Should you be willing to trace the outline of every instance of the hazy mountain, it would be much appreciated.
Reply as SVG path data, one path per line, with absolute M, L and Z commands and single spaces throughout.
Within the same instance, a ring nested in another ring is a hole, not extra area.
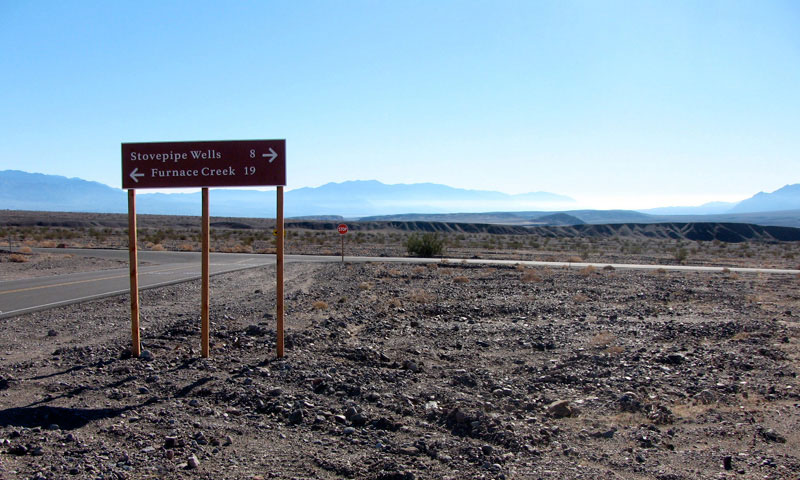
M 96 213 L 118 213 L 127 211 L 127 200 L 124 192 L 99 183 L 80 179 L 11 170 L 0 171 L 0 209 L 85 212 Z
M 730 210 L 731 213 L 762 212 L 800 209 L 800 184 L 794 184 L 792 185 L 787 185 L 771 193 L 760 192 L 748 199 L 742 201 Z
M 698 206 L 684 206 L 662 207 L 638 210 L 639 212 L 655 215 L 710 215 L 727 213 L 738 204 L 734 202 L 711 202 Z
M 504 224 L 511 225 L 539 225 L 553 219 L 553 215 L 560 215 L 555 217 L 555 221 L 567 222 L 561 224 L 576 224 L 645 223 L 654 223 L 658 221 L 657 217 L 634 211 L 622 210 L 574 210 L 570 211 L 555 212 L 537 211 L 509 212 L 461 213 L 433 214 L 418 213 L 362 217 L 361 221 L 413 221 L 476 223 Z
M 526 225 L 546 223 L 563 224 L 608 224 L 676 222 L 731 222 L 800 227 L 800 184 L 790 185 L 771 193 L 760 193 L 730 209 L 730 213 L 720 213 L 726 204 L 712 204 L 691 208 L 650 209 L 648 213 L 626 210 L 568 210 L 573 201 L 569 197 L 543 192 L 513 195 L 490 191 L 466 190 L 432 183 L 388 185 L 375 181 L 351 181 L 288 191 L 285 195 L 285 217 L 348 218 L 361 217 L 365 220 L 404 221 L 422 221 Z M 81 179 L 8 170 L 0 172 L 0 210 L 20 210 L 104 213 L 127 213 L 126 191 Z M 263 218 L 274 217 L 276 212 L 275 190 L 212 189 L 210 194 L 212 216 Z M 187 215 L 198 216 L 201 212 L 201 193 L 179 194 L 150 193 L 141 189 L 137 194 L 137 212 L 146 214 Z M 760 211 L 756 209 L 770 209 L 774 211 Z
M 501 192 L 459 189 L 443 185 L 428 183 L 387 185 L 373 180 L 371 181 L 350 181 L 339 183 L 330 183 L 314 188 L 301 188 L 287 192 L 287 202 L 290 195 L 292 201 L 302 205 L 313 214 L 339 214 L 347 216 L 385 215 L 409 212 L 428 213 L 444 213 L 456 211 L 474 211 L 523 210 L 533 208 L 552 210 L 559 209 L 574 203 L 570 197 L 544 192 L 510 195 Z
M 573 203 L 570 197 L 543 192 L 512 195 L 491 191 L 468 190 L 430 183 L 387 185 L 377 181 L 350 181 L 341 183 L 331 183 L 315 188 L 303 188 L 287 191 L 285 195 L 285 216 L 341 216 L 354 217 L 415 211 L 424 213 L 429 212 L 506 210 L 519 210 L 533 207 L 554 210 Z M 123 213 L 127 211 L 126 192 L 99 183 L 53 175 L 34 174 L 18 171 L 0 171 L 0 209 Z M 276 196 L 274 191 L 227 189 L 212 189 L 210 193 L 212 215 L 239 217 L 274 217 L 276 208 Z M 150 214 L 199 215 L 201 208 L 200 193 L 150 193 L 140 189 L 137 193 L 137 212 Z

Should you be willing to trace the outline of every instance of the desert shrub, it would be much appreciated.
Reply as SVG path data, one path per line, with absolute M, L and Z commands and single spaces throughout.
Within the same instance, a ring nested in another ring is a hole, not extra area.
M 394 297 L 396 298 L 391 298 L 388 303 L 391 307 L 397 308 L 401 308 L 402 306 L 402 301 L 398 298 Z
M 325 310 L 329 307 L 326 301 L 315 301 L 312 305 L 312 307 L 316 310 Z
M 444 248 L 444 240 L 435 233 L 425 233 L 421 235 L 417 234 L 411 234 L 407 239 L 405 245 L 409 254 L 414 256 L 427 257 L 432 257 L 442 255 Z
M 465 284 L 465 283 L 469 283 L 470 279 L 464 276 L 458 276 L 453 279 L 454 283 Z
M 615 269 L 615 267 L 611 265 L 605 265 L 603 268 L 604 271 L 614 271 Z
M 625 348 L 619 345 L 611 345 L 605 349 L 605 352 L 611 355 L 617 355 L 623 353 L 625 350 Z
M 8 258 L 10 262 L 17 263 L 25 263 L 29 261 L 29 259 L 27 256 L 20 254 L 11 254 Z
M 569 262 L 567 263 L 580 263 L 584 260 L 581 257 L 577 256 L 570 256 L 567 261 Z
M 33 253 L 32 249 L 31 248 L 27 246 L 24 246 L 19 249 L 19 253 L 24 254 L 29 254 Z
M 435 300 L 435 296 L 431 293 L 425 290 L 418 289 L 413 291 L 409 295 L 409 300 L 414 302 L 423 304 L 425 303 L 429 303 Z
M 683 263 L 687 260 L 688 256 L 688 251 L 686 248 L 680 247 L 682 248 L 677 248 L 674 253 L 674 257 L 679 263 Z
M 372 284 L 371 284 L 368 282 L 361 282 L 359 285 L 359 289 L 363 291 L 369 290 L 372 289 Z
M 576 293 L 572 298 L 572 300 L 576 303 L 583 303 L 589 300 L 589 297 L 582 293 Z
M 185 244 L 182 244 L 178 247 L 180 251 L 184 251 L 186 252 L 193 251 L 194 249 L 193 245 L 187 243 L 183 243 Z
M 525 283 L 529 283 L 540 282 L 542 279 L 536 271 L 532 270 L 526 270 L 522 275 L 521 280 Z
M 163 251 L 166 249 L 160 244 L 155 244 L 150 247 L 150 250 L 155 251 Z
M 607 347 L 618 339 L 613 333 L 607 331 L 603 331 L 596 334 L 588 341 L 592 346 L 599 347 Z
M 580 275 L 584 277 L 588 277 L 595 273 L 597 269 L 594 266 L 590 265 L 580 270 Z

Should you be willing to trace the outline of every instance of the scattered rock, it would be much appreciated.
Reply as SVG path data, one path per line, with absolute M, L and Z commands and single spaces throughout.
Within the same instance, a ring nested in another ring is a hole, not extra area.
M 303 409 L 298 408 L 298 409 L 293 410 L 288 417 L 289 423 L 294 424 L 299 424 L 303 422 L 304 417 L 304 413 Z
M 549 415 L 556 418 L 572 417 L 578 415 L 579 412 L 577 408 L 570 404 L 569 400 L 558 400 L 549 404 L 546 408 Z
M 603 430 L 591 433 L 590 435 L 594 438 L 600 438 L 609 439 L 613 438 L 617 430 L 616 428 L 612 427 L 611 429 L 607 430 Z
M 403 369 L 408 370 L 414 373 L 417 373 L 421 371 L 421 367 L 415 361 L 411 360 L 405 360 L 403 363 Z
M 256 337 L 261 337 L 265 336 L 269 333 L 269 329 L 267 327 L 260 325 L 249 325 L 245 330 L 245 334 L 249 336 Z
M 766 429 L 760 428 L 759 432 L 762 437 L 765 440 L 769 442 L 782 443 L 786 443 L 786 438 L 781 435 L 772 429 Z
M 368 421 L 366 417 L 361 413 L 355 413 L 350 419 L 351 424 L 355 427 L 361 427 L 367 424 Z
M 151 361 L 155 358 L 151 351 L 147 350 L 142 350 L 139 355 L 139 359 L 145 361 Z
M 640 402 L 638 394 L 634 392 L 629 391 L 622 394 L 618 399 L 618 403 L 620 410 L 627 412 L 636 412 L 642 410 L 642 405 Z
M 406 447 L 402 447 L 398 448 L 397 453 L 402 454 L 400 455 L 416 456 L 420 454 L 420 450 L 417 447 L 413 446 L 404 446 Z
M 704 389 L 696 394 L 693 398 L 694 398 L 696 402 L 703 405 L 707 405 L 711 404 L 715 402 L 717 398 L 713 391 L 708 389 Z
M 723 459 L 723 468 L 727 471 L 733 470 L 732 469 L 732 456 L 724 456 Z

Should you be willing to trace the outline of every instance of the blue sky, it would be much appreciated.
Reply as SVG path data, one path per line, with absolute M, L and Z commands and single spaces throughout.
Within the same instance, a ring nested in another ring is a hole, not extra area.
M 546 191 L 573 196 L 583 205 L 599 208 L 694 205 L 713 200 L 734 201 L 800 181 L 800 7 L 797 1 L 359 1 L 165 2 L 51 1 L 24 2 L 0 0 L 0 168 L 78 177 L 120 187 L 120 142 L 286 138 L 288 189 L 356 179 L 374 179 L 387 183 L 429 182 L 512 193 Z

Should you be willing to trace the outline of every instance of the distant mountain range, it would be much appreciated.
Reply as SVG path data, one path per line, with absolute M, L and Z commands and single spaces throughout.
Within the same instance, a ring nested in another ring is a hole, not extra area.
M 340 183 L 331 183 L 315 188 L 306 187 L 286 192 L 285 213 L 286 217 L 331 218 L 361 218 L 365 220 L 430 221 L 524 225 L 574 225 L 585 224 L 687 222 L 727 222 L 800 227 L 800 184 L 788 185 L 771 193 L 761 192 L 737 204 L 717 202 L 695 207 L 669 207 L 639 211 L 621 210 L 570 210 L 575 203 L 570 197 L 546 192 L 511 195 L 499 192 L 460 189 L 432 183 L 387 185 L 377 181 L 349 181 Z M 127 199 L 124 191 L 95 182 L 80 179 L 10 170 L 0 171 L 0 210 L 20 210 L 104 213 L 127 213 Z M 211 214 L 220 217 L 243 217 L 262 218 L 275 216 L 276 200 L 274 191 L 223 189 L 211 189 Z M 137 192 L 137 212 L 145 214 L 200 215 L 200 193 L 148 193 L 142 190 Z
M 429 183 L 387 185 L 377 181 L 348 181 L 341 183 L 330 183 L 314 188 L 308 187 L 287 191 L 285 195 L 285 215 L 290 216 L 324 216 L 337 215 L 347 217 L 411 212 L 428 213 L 444 213 L 454 211 L 541 209 L 551 210 L 568 207 L 576 202 L 570 197 L 544 192 L 511 195 L 499 192 L 461 189 Z M 8 170 L 0 172 L 0 209 L 118 213 L 127 212 L 126 192 L 99 183 L 86 181 L 81 179 Z M 276 197 L 274 191 L 228 189 L 211 189 L 211 207 L 213 215 L 229 217 L 266 217 L 275 215 Z M 200 193 L 149 193 L 141 189 L 137 194 L 137 212 L 153 214 L 200 215 Z

